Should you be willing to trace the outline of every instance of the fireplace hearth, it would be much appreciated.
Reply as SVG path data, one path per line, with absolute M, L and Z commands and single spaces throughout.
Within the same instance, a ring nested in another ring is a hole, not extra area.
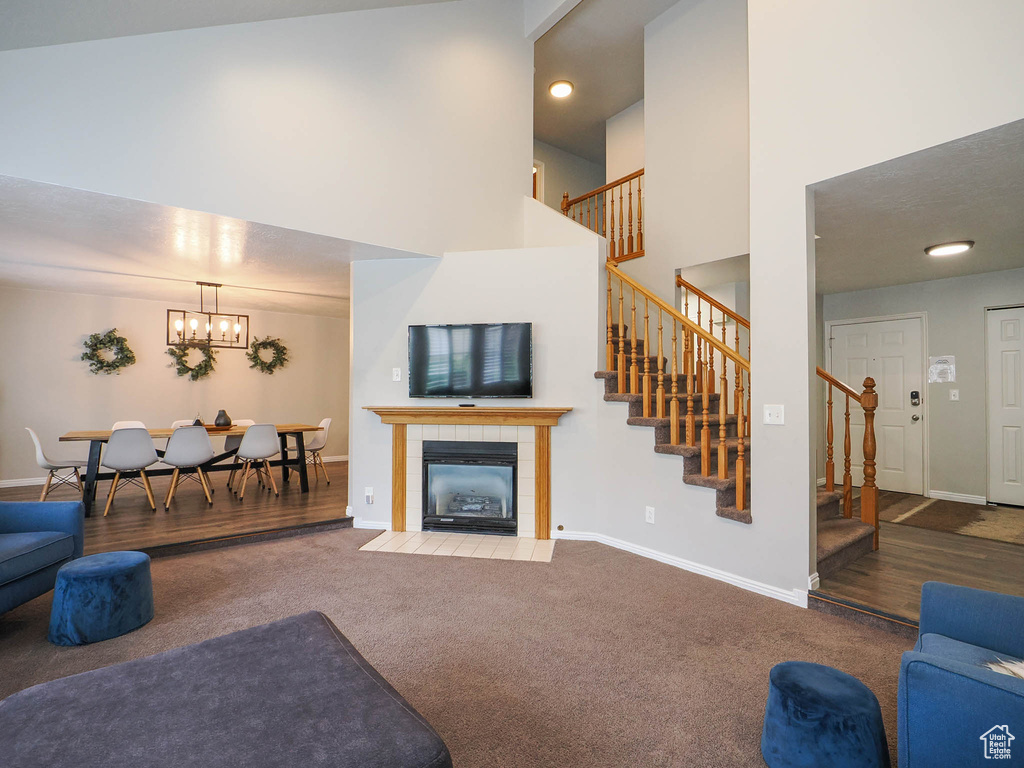
M 422 529 L 426 531 L 444 531 L 517 535 L 517 468 L 518 446 L 515 442 L 440 441 L 424 440 L 422 453 L 423 473 Z

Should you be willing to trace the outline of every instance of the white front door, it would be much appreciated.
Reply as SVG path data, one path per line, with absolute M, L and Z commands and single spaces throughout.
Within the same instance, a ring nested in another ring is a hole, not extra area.
M 875 380 L 879 403 L 875 413 L 876 457 L 876 484 L 880 489 L 915 494 L 924 494 L 924 433 L 923 326 L 921 317 L 893 320 L 864 321 L 831 325 L 831 374 L 860 393 L 865 379 L 870 376 Z M 863 454 L 864 416 L 859 404 L 851 400 L 852 477 L 854 486 L 863 483 Z M 842 478 L 845 397 L 835 390 L 833 394 L 834 448 L 837 484 Z M 912 405 L 911 392 L 917 392 L 919 405 Z
M 1024 307 L 1007 309 L 989 310 L 987 314 L 987 378 L 988 400 L 988 498 L 990 502 L 1024 506 L 1024 409 L 1022 398 L 1022 358 L 1024 354 Z

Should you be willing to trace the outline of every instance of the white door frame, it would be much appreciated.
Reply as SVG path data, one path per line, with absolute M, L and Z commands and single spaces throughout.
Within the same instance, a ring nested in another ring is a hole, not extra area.
M 991 457 L 989 449 L 990 445 L 990 423 L 988 405 L 989 383 L 988 371 L 989 355 L 988 332 L 988 312 L 994 310 L 1023 308 L 1024 304 L 1017 303 L 988 306 L 984 307 L 982 314 L 982 329 L 985 339 L 984 362 L 985 380 L 985 410 L 986 440 L 986 503 L 991 499 L 990 475 L 990 467 Z
M 931 497 L 930 482 L 930 452 L 929 448 L 930 410 L 930 395 L 927 376 L 928 364 L 928 313 L 924 311 L 919 312 L 837 320 L 826 320 L 824 324 L 825 336 L 824 340 L 826 371 L 832 372 L 832 347 L 830 341 L 832 337 L 832 328 L 836 326 L 896 320 L 919 319 L 922 329 L 922 388 L 923 423 L 922 446 L 923 470 L 922 486 L 925 497 Z M 855 389 L 862 386 L 862 382 L 844 382 Z M 825 404 L 825 414 L 821 423 L 827 424 L 827 398 Z

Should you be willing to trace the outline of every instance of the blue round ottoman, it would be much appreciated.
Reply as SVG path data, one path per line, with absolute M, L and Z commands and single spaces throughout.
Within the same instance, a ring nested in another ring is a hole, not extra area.
M 879 704 L 874 694 L 855 677 L 827 666 L 807 662 L 792 661 L 779 664 L 772 668 L 761 742 L 762 756 L 771 768 L 890 768 L 890 758 Z
M 80 645 L 110 639 L 127 633 L 148 623 L 155 616 L 149 556 L 142 552 L 120 551 L 85 556 L 62 566 L 57 573 L 48 636 L 51 643 L 64 646 Z

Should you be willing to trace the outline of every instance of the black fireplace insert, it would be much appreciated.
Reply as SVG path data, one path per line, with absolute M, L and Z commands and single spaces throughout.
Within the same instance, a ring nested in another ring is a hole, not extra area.
M 517 444 L 501 442 L 441 441 L 423 441 L 423 530 L 517 535 L 516 499 L 517 495 Z

